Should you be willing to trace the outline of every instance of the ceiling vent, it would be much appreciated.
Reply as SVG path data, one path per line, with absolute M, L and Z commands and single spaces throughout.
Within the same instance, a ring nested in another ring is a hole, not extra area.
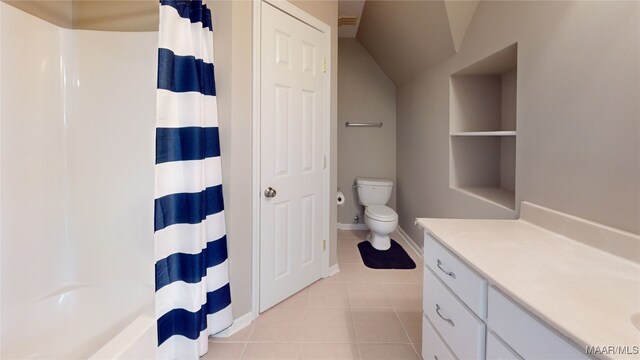
M 357 22 L 357 16 L 339 16 L 338 19 L 338 26 L 355 26 Z

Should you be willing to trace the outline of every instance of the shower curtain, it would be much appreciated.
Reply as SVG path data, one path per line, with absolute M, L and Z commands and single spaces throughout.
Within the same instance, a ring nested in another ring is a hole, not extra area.
M 208 336 L 229 327 L 233 321 L 228 274 L 227 244 L 223 205 L 221 167 L 213 57 L 213 36 L 210 10 L 199 0 L 160 0 L 160 17 L 158 65 L 155 182 L 155 230 L 156 312 L 159 357 L 165 359 L 180 359 L 197 358 L 208 351 Z

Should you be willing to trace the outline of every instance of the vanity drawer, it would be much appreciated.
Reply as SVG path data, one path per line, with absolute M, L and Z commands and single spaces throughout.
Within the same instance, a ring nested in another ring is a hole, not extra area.
M 486 315 L 487 281 L 472 270 L 436 240 L 429 234 L 425 232 L 424 245 L 424 263 L 480 318 L 485 319 Z
M 422 356 L 424 360 L 456 360 L 455 356 L 451 352 L 437 333 L 425 315 L 423 318 L 422 347 Z
M 490 286 L 488 297 L 488 326 L 493 331 L 519 354 L 526 359 L 587 359 L 585 354 L 541 322 L 494 288 Z
M 522 358 L 506 345 L 495 335 L 491 332 L 487 331 L 487 337 L 486 360 L 522 360 Z
M 485 354 L 485 324 L 472 313 L 433 273 L 429 268 L 424 270 L 424 285 L 423 304 L 424 312 L 435 328 L 456 356 L 461 359 L 483 359 Z

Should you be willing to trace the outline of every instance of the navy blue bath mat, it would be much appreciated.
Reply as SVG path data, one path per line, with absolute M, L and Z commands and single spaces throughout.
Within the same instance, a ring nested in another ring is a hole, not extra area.
M 387 250 L 378 250 L 374 248 L 369 241 L 360 242 L 358 245 L 359 250 L 364 263 L 367 267 L 375 269 L 416 269 L 416 264 L 415 263 L 399 243 L 391 239 L 391 247 Z

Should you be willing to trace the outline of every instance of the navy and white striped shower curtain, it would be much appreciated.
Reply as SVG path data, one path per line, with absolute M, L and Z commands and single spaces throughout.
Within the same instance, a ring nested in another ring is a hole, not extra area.
M 158 64 L 155 185 L 155 232 L 156 308 L 159 358 L 180 359 L 197 358 L 208 351 L 208 336 L 229 327 L 233 321 L 228 273 L 227 244 L 223 206 L 220 152 L 213 58 L 213 36 L 210 10 L 199 0 L 160 0 L 160 22 Z

